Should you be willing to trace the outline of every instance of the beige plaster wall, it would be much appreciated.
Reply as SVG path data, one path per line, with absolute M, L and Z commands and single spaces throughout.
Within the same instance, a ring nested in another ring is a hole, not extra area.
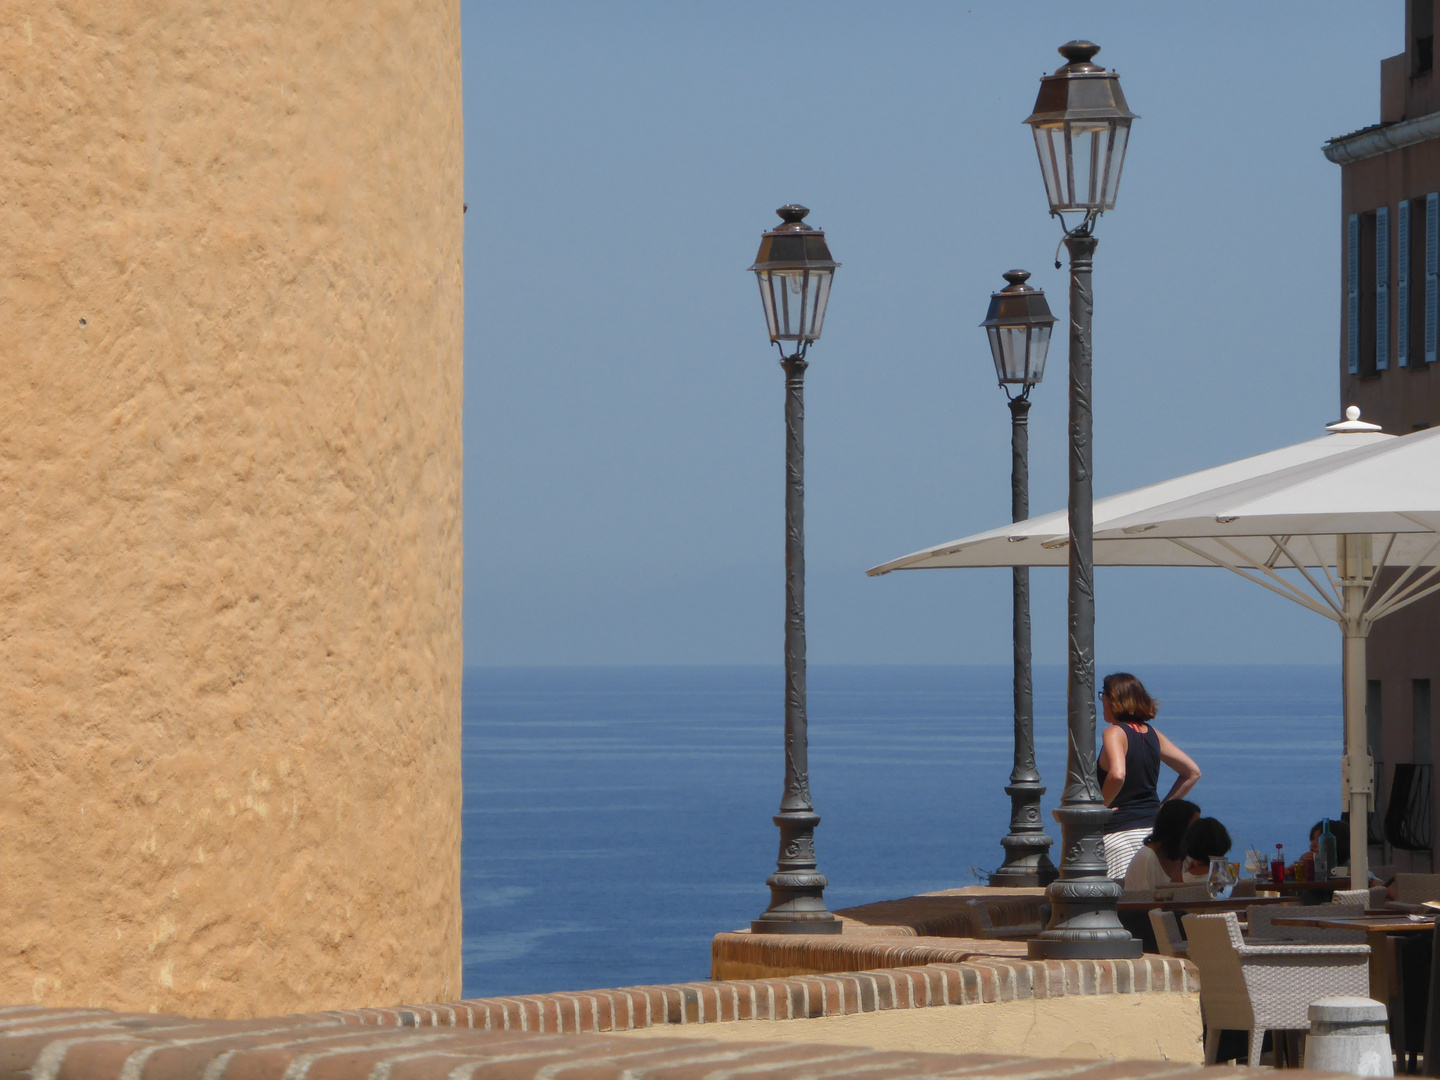
M 0 999 L 232 1017 L 459 996 L 462 154 L 458 0 L 0 0 L 0 646 Z
M 1090 1060 L 1162 1060 L 1198 1064 L 1204 1061 L 1198 994 L 1169 993 L 1083 996 L 893 1010 L 809 1019 L 698 1024 L 688 1027 L 663 1025 L 620 1033 L 633 1037 L 716 1039 L 738 1041 L 771 1041 L 868 1047 L 877 1049 L 955 1053 L 1002 1053 Z

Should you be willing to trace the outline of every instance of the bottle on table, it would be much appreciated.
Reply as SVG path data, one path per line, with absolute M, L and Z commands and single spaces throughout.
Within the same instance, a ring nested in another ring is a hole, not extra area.
M 1283 844 L 1275 844 L 1276 851 L 1270 867 L 1272 882 L 1277 885 L 1283 884 L 1285 877 L 1285 862 L 1283 852 Z

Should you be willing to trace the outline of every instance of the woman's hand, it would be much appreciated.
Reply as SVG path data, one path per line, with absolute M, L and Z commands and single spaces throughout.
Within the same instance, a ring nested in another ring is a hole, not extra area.
M 1122 788 L 1126 777 L 1126 762 L 1127 740 L 1124 732 L 1119 725 L 1112 724 L 1103 731 L 1101 763 L 1108 772 L 1101 793 L 1105 805 L 1109 807 Z

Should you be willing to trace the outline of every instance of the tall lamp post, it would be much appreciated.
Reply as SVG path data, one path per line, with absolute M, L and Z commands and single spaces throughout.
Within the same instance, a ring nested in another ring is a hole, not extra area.
M 1012 803 L 1010 831 L 1001 841 L 1005 854 L 1004 864 L 989 877 L 991 886 L 1047 886 L 1058 874 L 1048 854 L 1052 841 L 1041 825 L 1040 804 L 1045 790 L 1035 763 L 1033 728 L 1029 567 L 1013 567 L 1013 645 L 1014 761 L 1007 791 Z M 1006 393 L 1012 418 L 1012 521 L 1028 518 L 1028 419 L 1030 390 L 1042 380 L 1054 320 L 1042 290 L 1027 286 L 1028 271 L 1014 269 L 1003 274 L 1008 286 L 992 295 L 984 325 L 986 329 L 999 383 Z
M 822 893 L 828 881 L 818 872 L 813 833 L 820 820 L 813 808 L 809 787 L 806 700 L 806 654 L 804 596 L 803 381 L 809 344 L 819 339 L 833 274 L 838 265 L 831 257 L 823 232 L 803 223 L 809 209 L 791 203 L 777 210 L 783 224 L 764 234 L 752 269 L 758 280 L 770 341 L 779 348 L 786 384 L 786 604 L 784 644 L 785 678 L 784 729 L 785 753 L 784 786 L 779 812 L 773 819 L 781 832 L 777 870 L 766 880 L 772 894 L 769 908 L 751 924 L 752 933 L 840 933 L 842 924 L 825 906 Z
M 1117 75 L 1092 62 L 1100 47 L 1088 41 L 1070 41 L 1058 49 L 1068 63 L 1043 79 L 1033 112 L 1025 122 L 1032 127 L 1051 212 L 1065 227 L 1064 213 L 1083 213 L 1082 221 L 1063 235 L 1070 259 L 1069 408 L 1069 494 L 1067 772 L 1061 805 L 1053 814 L 1062 828 L 1062 860 L 1058 878 L 1046 890 L 1053 909 L 1048 927 L 1028 946 L 1031 958 L 1138 958 L 1142 946 L 1120 925 L 1115 907 L 1121 885 L 1107 877 L 1102 832 L 1112 813 L 1104 804 L 1096 773 L 1096 714 L 1094 639 L 1091 348 L 1091 269 L 1097 241 L 1092 231 L 1101 213 L 1114 207 L 1133 113 L 1128 109 Z

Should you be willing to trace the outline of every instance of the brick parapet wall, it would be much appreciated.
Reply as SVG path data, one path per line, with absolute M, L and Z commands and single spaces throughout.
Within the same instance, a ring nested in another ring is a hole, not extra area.
M 948 1005 L 965 1005 L 1082 995 L 1199 992 L 1195 967 L 1183 959 L 1148 955 L 1136 960 L 1033 961 L 1001 958 L 857 972 L 751 980 L 714 981 L 473 1000 L 437 1005 L 344 1011 L 323 1014 L 342 1024 L 387 1027 L 461 1027 L 481 1030 L 556 1033 L 603 1033 L 663 1025 L 688 1025 L 751 1020 L 786 1020 Z
M 1250 1075 L 1249 1071 L 1160 1062 L 1084 1062 L 999 1055 L 956 1055 L 877 1051 L 852 1047 L 796 1044 L 722 1043 L 700 1039 L 633 1039 L 617 1036 L 462 1030 L 444 1025 L 475 1014 L 449 1007 L 225 1021 L 63 1009 L 0 1008 L 0 1080 L 542 1080 L 619 1080 L 643 1075 L 648 1080 L 700 1080 L 718 1075 L 790 1076 L 800 1074 L 821 1080 L 862 1075 L 868 1080 L 933 1077 L 974 1080 L 1201 1080 Z M 1295 1080 L 1328 1075 L 1297 1070 L 1288 1073 Z

